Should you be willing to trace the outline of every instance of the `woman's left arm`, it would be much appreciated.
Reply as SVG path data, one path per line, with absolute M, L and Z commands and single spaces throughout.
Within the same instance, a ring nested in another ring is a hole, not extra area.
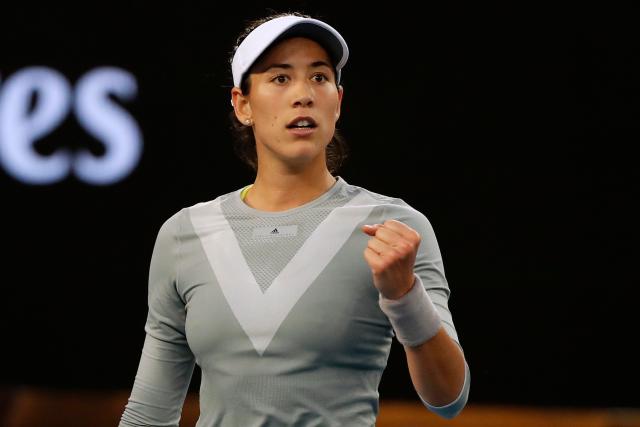
M 374 284 L 378 290 L 380 307 L 390 320 L 398 339 L 404 346 L 412 382 L 420 398 L 429 409 L 448 419 L 457 415 L 466 404 L 469 388 L 469 369 L 460 346 L 445 330 L 444 324 L 455 334 L 446 301 L 449 295 L 436 288 L 431 291 L 439 308 L 434 304 L 420 277 L 414 269 L 423 271 L 426 278 L 432 278 L 425 272 L 430 269 L 436 273 L 435 282 L 444 280 L 443 268 L 436 266 L 441 258 L 433 235 L 429 250 L 422 248 L 418 264 L 416 258 L 422 237 L 420 233 L 400 221 L 388 220 L 381 224 L 365 225 L 362 230 L 370 236 L 364 256 L 372 271 Z M 425 234 L 434 233 L 426 220 L 427 229 L 421 231 Z M 428 257 L 425 252 L 431 252 Z
M 410 376 L 415 389 L 421 399 L 431 410 L 449 418 L 458 414 L 466 403 L 469 387 L 469 374 L 468 367 L 463 354 L 458 344 L 447 334 L 442 326 L 433 338 L 415 347 L 404 345 Z M 451 411 L 447 411 L 448 416 L 437 409 L 446 407 Z

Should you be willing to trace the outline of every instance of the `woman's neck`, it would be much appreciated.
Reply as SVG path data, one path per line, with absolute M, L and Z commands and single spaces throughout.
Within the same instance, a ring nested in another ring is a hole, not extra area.
M 266 171 L 259 167 L 255 182 L 247 192 L 244 202 L 251 207 L 260 210 L 273 212 L 291 209 L 307 203 L 319 197 L 335 184 L 336 178 L 331 175 L 324 164 L 322 168 L 309 168 L 299 171 Z

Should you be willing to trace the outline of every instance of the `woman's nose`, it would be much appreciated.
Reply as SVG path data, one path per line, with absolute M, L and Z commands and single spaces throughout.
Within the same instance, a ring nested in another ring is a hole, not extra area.
M 314 97 L 313 90 L 308 83 L 304 82 L 298 84 L 296 90 L 294 98 L 293 105 L 298 107 L 300 106 L 307 107 L 312 105 L 314 101 Z

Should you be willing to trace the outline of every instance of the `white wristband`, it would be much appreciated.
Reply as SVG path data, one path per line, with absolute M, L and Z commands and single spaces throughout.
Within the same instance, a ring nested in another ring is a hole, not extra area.
M 410 291 L 398 299 L 389 299 L 379 293 L 379 305 L 381 309 L 388 318 L 395 332 L 397 338 L 400 343 L 406 346 L 413 347 L 417 346 L 427 341 L 436 335 L 441 326 L 441 320 L 436 308 L 427 293 L 421 280 L 418 275 L 414 273 L 415 280 Z

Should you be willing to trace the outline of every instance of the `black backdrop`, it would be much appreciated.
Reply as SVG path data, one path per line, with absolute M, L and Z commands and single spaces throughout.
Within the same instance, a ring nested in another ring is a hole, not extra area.
M 452 292 L 450 305 L 472 372 L 471 402 L 587 406 L 637 406 L 638 351 L 631 348 L 637 339 L 637 251 L 638 173 L 634 149 L 639 137 L 640 49 L 632 11 L 461 8 L 426 8 L 419 14 L 414 3 L 354 5 L 330 2 L 270 2 L 274 10 L 299 10 L 324 19 L 344 34 L 352 53 L 344 72 L 345 101 L 339 126 L 351 146 L 351 157 L 340 173 L 347 181 L 379 193 L 400 197 L 428 216 L 436 230 Z M 131 388 L 144 338 L 147 269 L 154 240 L 161 222 L 180 209 L 252 183 L 253 174 L 233 156 L 228 129 L 230 79 L 226 55 L 246 19 L 266 14 L 265 4 L 207 2 L 160 6 L 152 2 L 104 3 L 88 6 L 25 3 L 3 6 L 0 54 L 0 87 L 11 75 L 28 66 L 43 65 L 63 73 L 73 83 L 87 71 L 104 65 L 122 67 L 137 77 L 138 94 L 134 101 L 119 103 L 136 119 L 144 135 L 144 152 L 136 170 L 124 180 L 108 186 L 90 186 L 71 176 L 52 185 L 25 185 L 0 170 L 3 228 L 2 383 L 67 388 Z M 87 147 L 99 154 L 101 145 L 71 116 L 35 146 L 44 155 L 59 147 Z M 401 346 L 395 343 L 380 389 L 381 397 L 415 398 Z M 191 389 L 197 389 L 199 372 L 195 372 Z

